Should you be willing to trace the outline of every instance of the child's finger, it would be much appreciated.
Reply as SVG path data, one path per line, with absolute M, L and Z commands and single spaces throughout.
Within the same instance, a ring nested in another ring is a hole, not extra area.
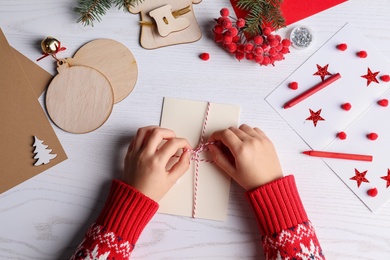
M 145 152 L 149 153 L 150 154 L 154 154 L 156 151 L 158 147 L 163 140 L 167 140 L 176 137 L 175 133 L 171 130 L 163 128 L 156 128 L 151 130 L 150 136 L 146 143 L 145 148 Z
M 173 165 L 169 171 L 170 176 L 173 180 L 175 182 L 182 176 L 183 176 L 185 172 L 189 169 L 190 163 L 189 164 L 190 160 L 191 154 L 189 151 L 184 151 L 181 155 L 178 161 Z
M 244 141 L 251 137 L 250 135 L 241 129 L 240 128 L 230 127 L 229 130 L 230 130 L 242 141 Z
M 169 159 L 177 153 L 177 151 L 185 149 L 191 149 L 191 147 L 187 140 L 183 138 L 173 138 L 171 139 L 170 139 L 162 145 L 156 153 L 156 155 L 161 157 L 161 158 L 164 162 L 168 162 Z
M 217 166 L 218 165 L 221 168 L 228 174 L 231 176 L 235 171 L 235 167 L 234 165 L 229 159 L 227 154 L 223 152 L 221 148 L 216 145 L 210 145 L 208 146 L 213 158 L 213 160 Z
M 228 147 L 233 154 L 234 156 L 235 152 L 234 153 L 235 149 L 240 146 L 242 142 L 235 133 L 234 133 L 229 129 L 224 129 L 226 130 L 217 131 L 212 134 L 209 139 L 209 141 L 220 141 L 227 147 Z
M 258 135 L 258 134 L 255 130 L 255 129 L 245 124 L 243 124 L 238 128 L 240 129 L 247 134 L 253 137 L 257 137 Z
M 153 129 L 158 128 L 158 126 L 149 126 L 145 127 L 139 128 L 137 132 L 135 137 L 133 138 L 134 140 L 133 149 L 138 151 L 139 150 L 144 146 L 145 142 L 144 142 L 148 137 Z

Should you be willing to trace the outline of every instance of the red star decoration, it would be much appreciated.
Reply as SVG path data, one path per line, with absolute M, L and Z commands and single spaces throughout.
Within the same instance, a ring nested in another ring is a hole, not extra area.
M 310 116 L 305 120 L 312 120 L 315 128 L 316 126 L 318 121 L 325 121 L 325 119 L 320 116 L 321 110 L 323 109 L 321 109 L 316 112 L 312 111 L 314 110 L 309 109 L 310 113 Z
M 371 82 L 374 82 L 379 84 L 379 82 L 376 78 L 376 77 L 379 73 L 379 71 L 373 73 L 370 69 L 369 67 L 368 70 L 368 71 L 366 75 L 362 75 L 361 77 L 367 79 L 367 86 L 369 86 Z
M 386 180 L 387 183 L 386 186 L 387 189 L 390 185 L 390 169 L 388 169 L 388 171 L 387 176 L 384 176 L 380 177 L 381 179 Z
M 360 187 L 361 183 L 364 182 L 369 183 L 369 182 L 365 177 L 365 176 L 367 173 L 367 171 L 361 172 L 359 172 L 355 167 L 355 176 L 350 178 L 350 180 L 356 180 L 357 182 L 358 187 Z
M 312 75 L 316 75 L 320 76 L 322 81 L 324 81 L 325 76 L 329 75 L 333 75 L 332 74 L 328 72 L 328 68 L 329 64 L 328 64 L 323 67 L 321 67 L 321 66 L 317 64 L 316 66 L 317 66 L 318 71 Z

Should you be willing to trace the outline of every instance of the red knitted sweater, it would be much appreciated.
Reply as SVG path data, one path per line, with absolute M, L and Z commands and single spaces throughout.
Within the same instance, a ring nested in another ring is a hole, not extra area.
M 290 175 L 260 187 L 252 191 L 246 192 L 247 198 L 255 213 L 262 235 L 262 242 L 266 259 L 325 259 L 313 228 L 306 214 L 297 190 L 294 177 Z M 129 259 L 136 242 L 144 228 L 159 208 L 157 203 L 123 182 L 114 179 L 108 198 L 103 209 L 95 223 L 91 226 L 82 242 L 73 256 L 72 260 L 81 259 L 85 260 L 90 259 Z

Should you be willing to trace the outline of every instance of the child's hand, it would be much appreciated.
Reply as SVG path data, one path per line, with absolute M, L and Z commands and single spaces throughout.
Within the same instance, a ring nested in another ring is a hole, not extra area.
M 186 139 L 176 137 L 174 132 L 168 129 L 160 128 L 156 126 L 150 126 L 148 127 L 140 128 L 130 144 L 125 158 L 124 175 L 124 181 L 145 195 L 157 202 L 164 196 L 175 183 L 189 168 L 190 152 L 186 151 L 181 154 L 179 160 L 169 169 L 167 169 L 168 162 L 175 154 L 178 150 L 187 149 L 192 149 Z
M 247 190 L 251 190 L 277 179 L 283 177 L 282 170 L 274 147 L 272 143 L 264 133 L 259 128 L 252 128 L 247 125 L 242 125 L 238 128 L 231 128 L 216 132 L 212 134 L 209 141 L 220 141 L 221 145 L 209 145 L 210 151 L 216 164 L 220 167 L 240 185 Z

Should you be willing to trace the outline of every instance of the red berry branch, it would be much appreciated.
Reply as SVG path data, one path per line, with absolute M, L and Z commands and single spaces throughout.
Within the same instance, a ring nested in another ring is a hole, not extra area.
M 279 35 L 273 34 L 271 28 L 267 27 L 262 28 L 261 33 L 250 38 L 244 33 L 246 21 L 242 18 L 236 19 L 229 17 L 229 10 L 223 7 L 220 11 L 221 16 L 215 20 L 217 24 L 213 28 L 215 42 L 221 44 L 223 48 L 236 57 L 239 61 L 244 59 L 251 60 L 263 66 L 274 65 L 275 62 L 283 60 L 285 54 L 289 53 L 289 48 L 291 44 L 290 40 L 284 39 Z

